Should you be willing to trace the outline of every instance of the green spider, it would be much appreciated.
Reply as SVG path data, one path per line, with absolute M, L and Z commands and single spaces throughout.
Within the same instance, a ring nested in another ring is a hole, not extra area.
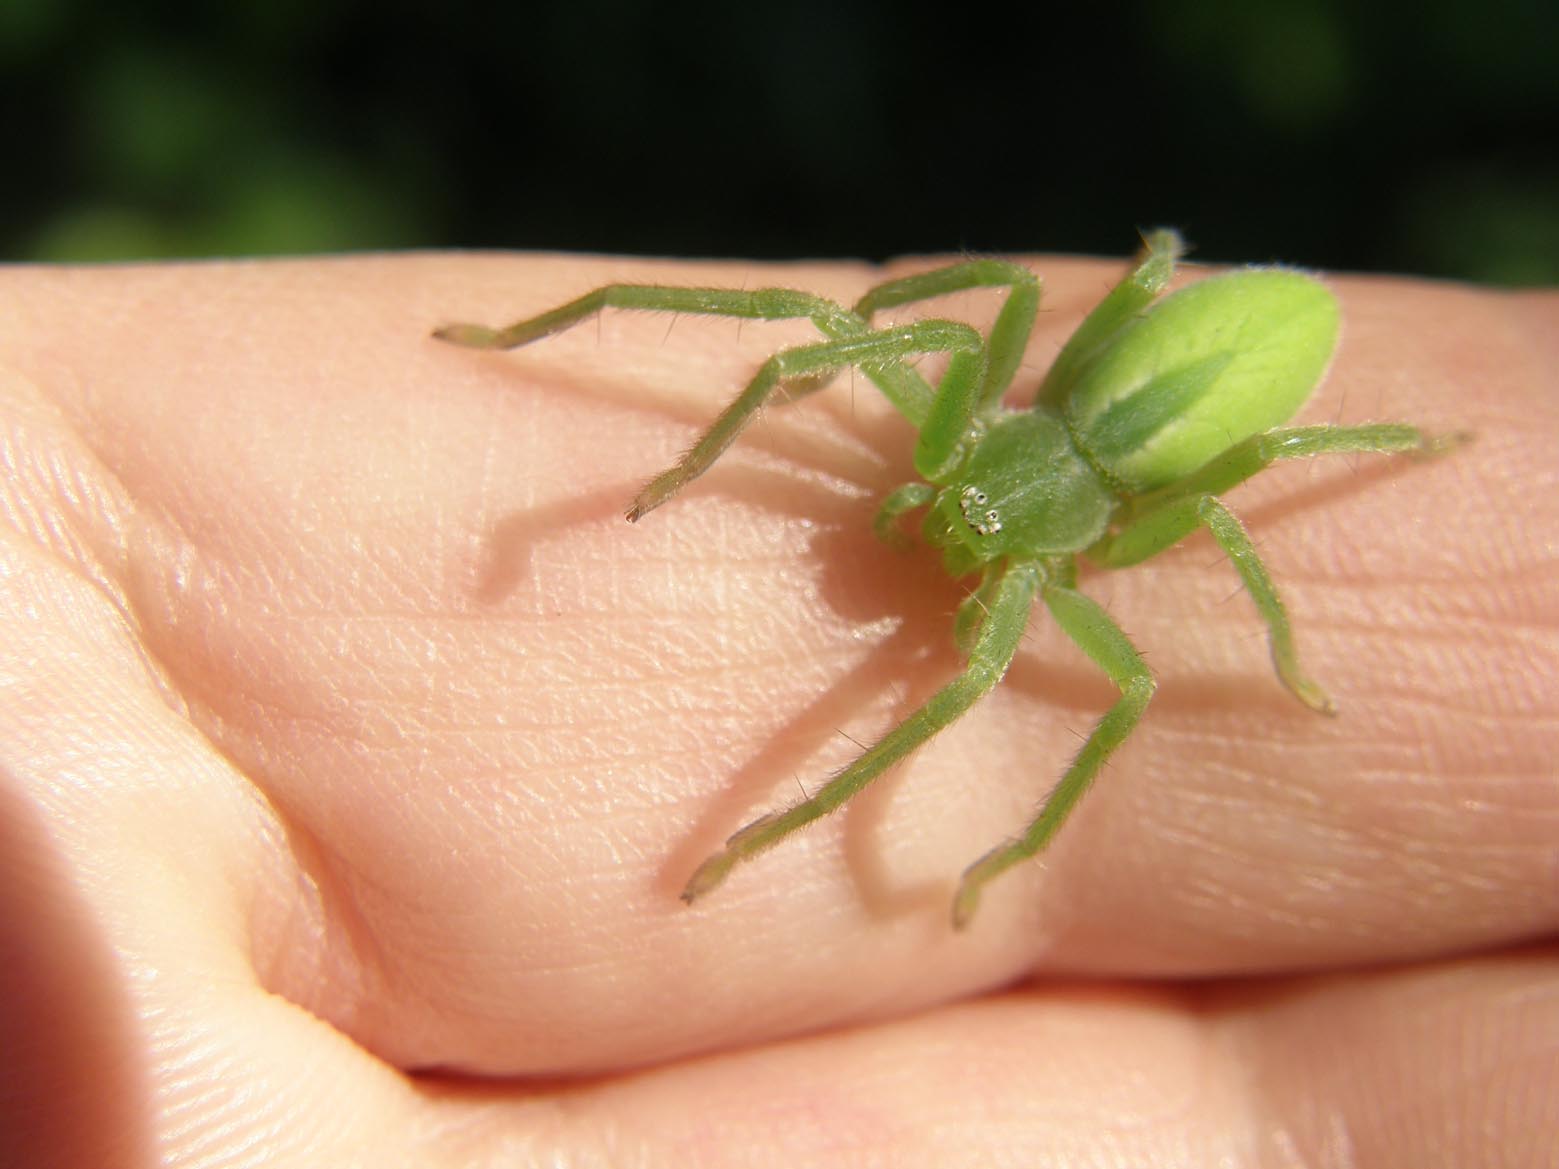
M 1275 669 L 1282 683 L 1309 709 L 1332 715 L 1336 706 L 1300 668 L 1284 606 L 1245 529 L 1217 496 L 1281 459 L 1359 452 L 1434 454 L 1453 446 L 1459 436 L 1431 439 L 1409 424 L 1279 427 L 1303 406 L 1330 361 L 1340 321 L 1336 301 L 1323 284 L 1291 269 L 1250 268 L 1206 279 L 1159 300 L 1184 246 L 1172 230 L 1150 232 L 1136 266 L 1085 319 L 1059 353 L 1028 410 L 1009 410 L 1001 401 L 1025 353 L 1040 299 L 1040 283 L 1026 267 L 995 260 L 974 260 L 877 285 L 851 307 L 792 289 L 733 290 L 613 284 L 501 330 L 465 323 L 440 328 L 434 336 L 467 347 L 505 350 L 560 332 L 610 307 L 771 320 L 809 318 L 827 340 L 778 351 L 684 456 L 640 491 L 626 514 L 634 522 L 669 499 L 713 464 L 778 387 L 792 400 L 822 388 L 840 369 L 858 367 L 919 432 L 913 461 L 920 478 L 889 493 L 873 525 L 879 538 L 902 545 L 901 516 L 925 507 L 922 531 L 955 579 L 978 573 L 980 580 L 954 616 L 954 637 L 968 664 L 962 673 L 805 800 L 744 826 L 694 872 L 681 896 L 689 904 L 718 886 L 734 867 L 846 802 L 880 774 L 960 717 L 1004 677 L 1037 599 L 1121 691 L 1021 836 L 996 846 L 964 871 L 952 905 L 954 928 L 969 924 L 986 883 L 1046 847 L 1112 753 L 1137 725 L 1157 686 L 1140 655 L 1110 615 L 1076 588 L 1077 556 L 1108 569 L 1139 564 L 1204 526 L 1229 557 L 1267 627 Z M 1008 294 L 988 334 L 943 318 L 874 328 L 872 316 L 886 309 L 976 287 L 1006 288 Z M 947 355 L 946 369 L 934 390 L 906 360 L 935 352 Z

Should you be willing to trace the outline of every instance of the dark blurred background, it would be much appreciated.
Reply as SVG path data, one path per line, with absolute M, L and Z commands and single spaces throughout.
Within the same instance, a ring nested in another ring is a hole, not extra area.
M 978 5 L 792 0 L 668 4 L 636 0 L 460 6 L 357 0 L 137 0 L 0 0 L 0 98 L 3 104 L 0 256 L 9 259 L 115 259 L 459 246 L 751 257 L 868 257 L 951 250 L 1128 253 L 1136 226 L 1179 225 L 1207 260 L 1266 260 L 1534 285 L 1559 278 L 1559 22 L 1552 0 L 1152 0 L 1029 5 L 1020 16 Z

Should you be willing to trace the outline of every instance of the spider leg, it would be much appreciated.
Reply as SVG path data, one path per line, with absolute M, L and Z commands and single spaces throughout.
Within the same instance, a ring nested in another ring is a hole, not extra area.
M 972 260 L 912 276 L 885 281 L 867 290 L 854 306 L 853 312 L 866 322 L 879 311 L 978 287 L 1007 287 L 1010 291 L 987 337 L 988 365 L 977 396 L 975 411 L 983 411 L 998 404 L 1023 358 L 1037 312 L 1041 287 L 1033 273 L 1021 265 L 997 260 Z M 908 366 L 898 365 L 885 370 L 867 372 L 891 400 L 920 397 L 929 402 L 933 392 L 918 373 Z M 810 393 L 828 383 L 832 375 L 824 375 L 803 390 Z M 912 422 L 919 427 L 925 418 L 910 416 Z M 886 380 L 896 384 L 892 390 L 882 383 Z
M 997 404 L 1012 380 L 1023 357 L 1035 321 L 1041 293 L 1040 282 L 1029 269 L 1018 264 L 994 260 L 972 260 L 927 272 L 884 282 L 868 290 L 854 305 L 854 312 L 865 321 L 885 309 L 979 287 L 1007 287 L 1010 291 L 987 337 L 988 363 L 978 396 L 977 409 L 985 409 Z
M 960 717 L 1001 679 L 1011 662 L 1023 634 L 1041 576 L 1040 567 L 1030 562 L 1009 566 L 989 596 L 989 614 L 981 626 L 965 671 L 938 691 L 927 702 L 855 760 L 830 778 L 815 794 L 785 810 L 760 817 L 731 836 L 723 848 L 701 864 L 684 887 L 682 899 L 690 904 L 720 884 L 736 865 L 759 854 L 802 827 L 838 808 L 883 772 Z
M 1156 688 L 1155 680 L 1123 631 L 1099 605 L 1067 584 L 1047 582 L 1040 594 L 1059 625 L 1088 656 L 1105 671 L 1121 692 L 1121 698 L 1104 714 L 1057 785 L 1046 798 L 1036 816 L 1021 836 L 996 847 L 969 867 L 963 875 L 953 903 L 953 925 L 960 930 L 969 924 L 984 886 L 1008 868 L 1038 853 L 1046 846 L 1081 799 L 1110 755 L 1125 741 L 1144 712 Z
M 1324 425 L 1275 429 L 1243 440 L 1186 478 L 1128 500 L 1118 531 L 1108 536 L 1086 552 L 1090 559 L 1104 567 L 1119 568 L 1136 564 L 1172 546 L 1203 523 L 1195 511 L 1202 496 L 1219 495 L 1261 472 L 1277 460 L 1347 453 L 1401 453 L 1431 456 L 1440 454 L 1467 440 L 1461 433 L 1431 438 L 1410 424 L 1387 423 L 1345 427 Z
M 1002 573 L 996 564 L 986 566 L 979 584 L 960 604 L 954 616 L 954 641 L 960 653 L 966 656 L 971 652 L 989 611 L 995 591 L 999 587 Z
M 868 335 L 873 328 L 859 315 L 826 298 L 795 290 L 774 288 L 739 290 L 703 287 L 673 287 L 622 283 L 605 285 L 549 311 L 497 328 L 471 323 L 450 324 L 433 331 L 434 338 L 469 348 L 504 349 L 519 347 L 566 330 L 610 308 L 720 316 L 769 321 L 809 318 L 826 338 L 840 340 Z M 895 361 L 881 365 L 865 364 L 861 367 L 886 396 L 917 428 L 924 418 L 934 394 L 923 379 Z M 789 400 L 796 400 L 827 385 L 834 368 L 792 384 Z
M 873 522 L 873 533 L 886 544 L 902 550 L 910 546 L 911 542 L 896 523 L 900 517 L 930 503 L 936 495 L 936 488 L 930 484 L 919 482 L 912 482 L 903 485 L 891 492 L 884 500 Z
M 1220 500 L 1209 494 L 1186 498 L 1137 518 L 1117 539 L 1156 543 L 1163 539 L 1166 547 L 1197 527 L 1206 527 L 1235 567 L 1268 630 L 1269 645 L 1274 667 L 1282 682 L 1303 704 L 1320 713 L 1334 714 L 1337 708 L 1324 689 L 1307 677 L 1300 666 L 1286 607 L 1245 528 Z M 1112 560 L 1103 557 L 1102 562 L 1114 567 Z
M 1071 387 L 1079 367 L 1108 345 L 1118 331 L 1145 310 L 1166 286 L 1186 246 L 1176 232 L 1159 228 L 1147 234 L 1136 266 L 1085 318 L 1058 353 L 1037 393 L 1036 401 L 1060 406 Z
M 926 320 L 907 325 L 783 350 L 766 360 L 741 394 L 734 399 L 687 452 L 673 466 L 651 481 L 635 498 L 626 516 L 633 522 L 660 505 L 704 471 L 725 450 L 779 385 L 792 379 L 855 365 L 869 369 L 894 364 L 909 355 L 947 351 L 951 356 L 922 430 L 916 453 L 916 469 L 927 475 L 926 466 L 938 468 L 952 458 L 957 442 L 967 428 L 974 392 L 984 367 L 984 339 L 971 327 L 950 321 Z
M 1415 427 L 1402 424 L 1377 424 L 1352 427 L 1318 426 L 1279 429 L 1249 438 L 1184 480 L 1133 500 L 1121 528 L 1088 550 L 1089 558 L 1106 567 L 1126 567 L 1163 551 L 1199 527 L 1205 527 L 1228 556 L 1267 627 L 1273 664 L 1281 681 L 1303 704 L 1323 714 L 1334 714 L 1337 708 L 1324 689 L 1307 677 L 1300 666 L 1286 607 L 1246 530 L 1216 495 L 1260 472 L 1277 459 L 1357 452 L 1437 454 L 1463 440 L 1458 434 L 1432 440 Z
M 448 324 L 434 331 L 435 338 L 468 347 L 494 349 L 514 348 L 562 332 L 608 308 L 616 308 L 723 316 L 761 320 L 812 319 L 826 336 L 866 332 L 865 321 L 833 301 L 800 291 L 770 288 L 750 290 L 615 283 L 605 285 L 553 309 L 497 329 L 477 324 Z

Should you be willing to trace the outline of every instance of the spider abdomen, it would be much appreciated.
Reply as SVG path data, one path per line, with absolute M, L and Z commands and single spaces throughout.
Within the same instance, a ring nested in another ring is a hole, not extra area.
M 1181 479 L 1242 440 L 1287 422 L 1309 397 L 1331 358 L 1338 332 L 1338 304 L 1324 285 L 1295 270 L 1267 268 L 1241 270 L 1206 280 L 1161 299 L 1114 333 L 1110 344 L 1080 366 L 1064 394 L 1064 410 L 1073 435 L 1093 463 L 1129 491 L 1144 492 Z

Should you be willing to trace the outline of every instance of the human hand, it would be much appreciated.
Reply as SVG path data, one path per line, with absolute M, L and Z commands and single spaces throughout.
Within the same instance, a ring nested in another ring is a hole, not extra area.
M 0 288 L 0 678 L 1 1045 L 7 1054 L 0 1155 L 3 1165 L 439 1165 L 1544 1164 L 1559 1128 L 1559 790 L 1554 697 L 1559 686 L 1554 296 L 1340 278 L 1345 330 L 1338 365 L 1299 421 L 1398 420 L 1478 434 L 1476 444 L 1437 462 L 1327 460 L 1276 468 L 1231 495 L 1288 598 L 1305 662 L 1343 708 L 1335 721 L 1306 712 L 1272 678 L 1258 622 L 1226 562 L 1201 538 L 1141 568 L 1084 576 L 1159 673 L 1159 697 L 1051 850 L 991 888 L 969 932 L 949 931 L 945 905 L 962 866 L 1023 823 L 1112 691 L 1043 618 L 997 692 L 845 811 L 749 865 L 693 910 L 675 898 L 691 869 L 732 829 L 825 775 L 957 669 L 949 623 L 961 593 L 926 550 L 897 554 L 868 535 L 878 498 L 908 477 L 909 428 L 860 380 L 765 415 L 705 479 L 632 529 L 620 511 L 769 353 L 807 328 L 617 314 L 514 354 L 470 354 L 427 339 L 440 322 L 512 319 L 612 279 L 806 287 L 848 300 L 877 276 L 865 267 L 661 264 L 572 258 L 413 257 L 307 262 L 5 272 Z M 1122 265 L 1045 259 L 1046 299 L 1024 387 Z M 973 296 L 933 308 L 984 323 L 993 301 Z

